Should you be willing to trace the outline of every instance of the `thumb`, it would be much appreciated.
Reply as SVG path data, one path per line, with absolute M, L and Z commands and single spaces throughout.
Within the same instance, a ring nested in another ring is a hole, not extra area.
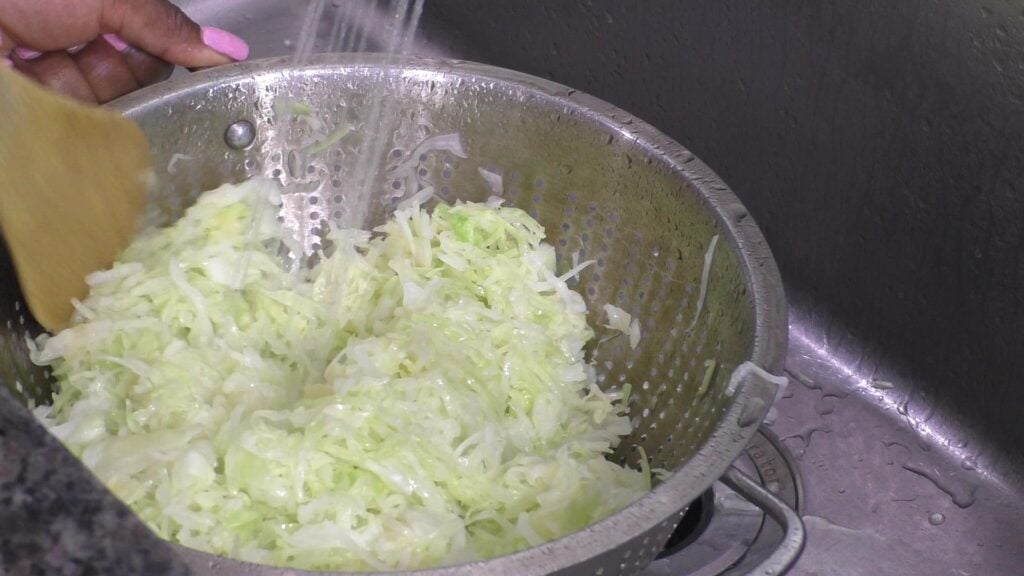
M 188 68 L 202 68 L 225 64 L 247 58 L 249 53 L 249 46 L 240 38 L 222 29 L 210 27 L 200 27 L 177 7 L 166 0 L 104 0 L 100 21 L 103 32 L 116 34 L 127 43 L 168 62 Z

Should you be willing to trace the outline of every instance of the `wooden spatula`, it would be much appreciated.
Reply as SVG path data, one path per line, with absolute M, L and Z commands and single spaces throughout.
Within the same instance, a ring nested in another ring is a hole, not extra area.
M 136 125 L 116 113 L 104 109 L 84 106 L 40 87 L 20 74 L 0 66 L 0 228 L 14 262 L 26 302 L 38 322 L 51 332 L 65 327 L 73 313 L 72 298 L 83 298 L 87 293 L 86 274 L 110 266 L 118 253 L 130 242 L 134 235 L 152 173 L 148 141 Z

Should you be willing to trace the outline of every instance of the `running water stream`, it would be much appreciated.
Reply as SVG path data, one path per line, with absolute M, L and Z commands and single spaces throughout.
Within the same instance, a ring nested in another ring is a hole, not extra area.
M 388 89 L 399 80 L 401 65 L 411 52 L 425 0 L 310 0 L 292 58 L 293 67 L 309 65 L 312 55 L 319 53 L 372 51 L 384 54 L 379 70 L 388 76 L 373 84 L 373 90 L 366 96 L 366 104 L 360 112 L 357 125 L 351 126 L 355 137 L 360 141 L 358 159 L 345 176 L 344 211 L 332 213 L 327 220 L 331 226 L 365 228 L 375 198 L 384 198 L 375 188 L 382 185 L 379 175 L 389 143 L 397 128 L 398 118 L 397 102 Z M 298 223 L 297 235 L 307 258 L 312 248 L 319 244 L 317 239 L 308 237 L 318 228 L 318 222 Z M 285 211 L 291 211 L 286 201 Z

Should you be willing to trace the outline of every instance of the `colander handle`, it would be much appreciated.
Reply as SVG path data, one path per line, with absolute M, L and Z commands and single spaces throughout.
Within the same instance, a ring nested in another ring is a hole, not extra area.
M 783 501 L 761 486 L 747 475 L 732 465 L 720 479 L 724 484 L 761 509 L 784 529 L 785 533 L 777 549 L 766 559 L 749 572 L 749 576 L 781 576 L 795 563 L 803 549 L 806 539 L 806 532 L 801 517 Z

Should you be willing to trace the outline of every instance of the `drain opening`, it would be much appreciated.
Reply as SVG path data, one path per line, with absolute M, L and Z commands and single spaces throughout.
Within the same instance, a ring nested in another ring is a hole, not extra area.
M 714 509 L 714 491 L 710 488 L 692 502 L 677 526 L 656 558 L 660 559 L 671 555 L 684 548 L 694 541 L 704 532 L 711 520 Z
M 640 573 L 646 576 L 669 574 L 692 574 L 713 575 L 750 573 L 757 565 L 770 557 L 782 540 L 782 529 L 776 523 L 766 520 L 764 512 L 721 482 L 715 482 L 709 491 L 693 502 L 663 550 L 649 568 Z M 758 480 L 800 515 L 804 498 L 799 472 L 793 458 L 773 433 L 767 429 L 761 429 L 752 439 L 746 450 L 733 464 L 741 471 Z

